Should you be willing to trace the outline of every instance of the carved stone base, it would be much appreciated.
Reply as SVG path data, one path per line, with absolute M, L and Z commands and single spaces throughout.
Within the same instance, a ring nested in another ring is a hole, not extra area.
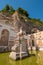
M 21 52 L 15 53 L 17 52 L 11 52 L 9 56 L 10 58 L 14 60 L 21 59 L 28 56 L 28 53 L 27 52 L 23 52 L 19 53 Z

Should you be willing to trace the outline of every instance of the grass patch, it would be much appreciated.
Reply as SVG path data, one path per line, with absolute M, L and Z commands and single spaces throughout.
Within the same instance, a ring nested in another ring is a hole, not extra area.
M 38 52 L 38 54 L 34 56 L 35 55 L 31 55 L 31 56 L 26 58 L 22 60 L 19 60 L 15 61 L 10 59 L 9 56 L 10 53 L 9 52 L 7 53 L 0 53 L 0 65 L 43 65 L 43 52 Z

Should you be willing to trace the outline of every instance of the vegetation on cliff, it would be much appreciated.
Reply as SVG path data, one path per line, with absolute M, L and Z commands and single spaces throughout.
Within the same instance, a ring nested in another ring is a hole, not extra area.
M 40 30 L 43 30 L 43 21 L 39 20 L 41 19 L 30 18 L 28 12 L 22 8 L 20 7 L 16 10 L 11 6 L 10 6 L 7 4 L 0 12 L 0 13 L 3 12 L 1 13 L 6 13 L 7 11 L 7 13 L 12 15 L 15 14 L 16 11 L 18 13 L 15 18 L 14 23 L 15 21 L 16 20 L 16 25 L 20 28 L 21 25 L 25 30 L 26 28 L 26 31 L 27 33 L 35 27 L 36 28 Z M 19 19 L 19 21 L 17 20 L 16 19 Z M 17 17 L 18 15 L 18 18 Z
M 7 4 L 0 12 L 4 12 L 2 13 L 6 12 L 12 14 L 15 12 L 15 11 L 12 6 L 10 6 Z

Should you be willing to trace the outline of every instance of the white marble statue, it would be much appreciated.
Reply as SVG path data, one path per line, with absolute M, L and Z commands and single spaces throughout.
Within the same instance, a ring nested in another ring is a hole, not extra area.
M 12 51 L 9 56 L 10 58 L 15 60 L 19 58 L 22 59 L 24 57 L 28 56 L 28 52 L 26 40 L 24 37 L 25 33 L 21 30 L 23 29 L 21 28 L 19 33 L 16 35 L 18 36 L 15 41 L 16 41 L 14 46 L 12 47 Z

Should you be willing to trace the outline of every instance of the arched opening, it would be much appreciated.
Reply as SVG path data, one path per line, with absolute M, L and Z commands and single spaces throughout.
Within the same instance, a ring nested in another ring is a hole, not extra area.
M 3 46 L 8 46 L 8 42 L 9 36 L 9 31 L 7 29 L 3 29 L 5 30 L 2 30 L 1 37 L 1 41 L 0 45 Z
M 35 46 L 34 41 L 33 39 L 32 42 L 32 46 Z

